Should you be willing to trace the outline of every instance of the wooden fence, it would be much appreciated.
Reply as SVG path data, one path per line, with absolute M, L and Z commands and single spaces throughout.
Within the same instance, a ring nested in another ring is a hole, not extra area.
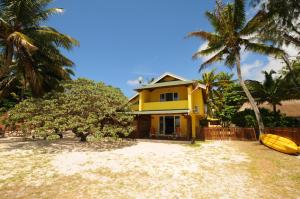
M 268 133 L 277 135 L 288 138 L 295 142 L 299 147 L 300 145 L 300 128 L 265 128 L 265 133 Z
M 252 141 L 256 141 L 257 139 L 256 133 L 254 128 L 230 128 L 214 127 L 210 128 L 206 127 L 198 129 L 197 130 L 197 138 L 201 140 L 235 140 Z
M 250 141 L 254 141 L 258 140 L 258 138 L 256 132 L 254 128 L 231 128 L 213 127 L 209 128 L 207 127 L 203 127 L 205 128 L 201 128 L 197 129 L 197 139 L 204 140 L 237 140 Z M 284 137 L 288 138 L 295 142 L 296 144 L 300 146 L 300 128 L 265 128 L 265 133 L 275 134 Z

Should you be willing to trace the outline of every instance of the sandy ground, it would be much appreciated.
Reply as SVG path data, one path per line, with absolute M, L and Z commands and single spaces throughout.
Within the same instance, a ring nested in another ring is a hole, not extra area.
M 50 143 L 40 142 L 6 142 L 0 143 L 0 192 L 1 198 L 263 198 L 297 198 L 300 194 L 299 188 L 300 184 L 300 168 L 287 176 L 286 165 L 289 160 L 293 164 L 300 166 L 300 159 L 295 156 L 288 156 L 280 153 L 274 152 L 267 148 L 256 143 L 242 142 L 220 142 L 216 141 L 202 143 L 192 146 L 188 145 L 144 142 L 131 143 L 107 144 L 93 145 L 74 142 L 54 142 Z M 276 184 L 272 176 L 276 170 L 276 176 L 280 178 Z M 279 188 L 283 191 L 272 191 Z M 270 161 L 265 162 L 270 155 Z M 259 153 L 263 154 L 260 159 Z M 285 176 L 284 181 L 281 176 Z

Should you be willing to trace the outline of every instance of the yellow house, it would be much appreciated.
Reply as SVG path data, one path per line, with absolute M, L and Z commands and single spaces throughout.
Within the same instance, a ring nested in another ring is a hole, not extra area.
M 200 120 L 205 117 L 205 106 L 204 101 L 205 85 L 200 84 L 196 81 L 191 81 L 170 73 L 165 73 L 147 85 L 144 85 L 136 89 L 137 94 L 130 99 L 132 112 L 136 115 L 135 119 L 136 131 L 133 136 L 137 138 L 163 138 L 190 139 L 195 139 L 197 130 L 200 126 Z

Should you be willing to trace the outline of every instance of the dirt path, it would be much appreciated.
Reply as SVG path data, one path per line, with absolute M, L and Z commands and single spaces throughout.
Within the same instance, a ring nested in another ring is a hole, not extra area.
M 0 144 L 0 192 L 1 198 L 259 198 L 266 195 L 260 191 L 260 184 L 264 183 L 261 178 L 256 178 L 252 170 L 253 165 L 257 163 L 253 159 L 251 150 L 240 143 L 232 142 L 209 142 L 194 146 L 173 144 L 140 142 L 129 144 L 116 149 L 106 151 L 96 148 L 83 147 L 78 143 L 72 146 L 72 150 L 64 148 L 56 148 L 61 145 L 47 145 L 46 149 L 29 142 L 21 147 L 13 147 L 14 143 Z M 270 198 L 276 198 L 276 195 L 270 195 Z M 299 159 L 292 157 L 296 160 L 300 163 Z

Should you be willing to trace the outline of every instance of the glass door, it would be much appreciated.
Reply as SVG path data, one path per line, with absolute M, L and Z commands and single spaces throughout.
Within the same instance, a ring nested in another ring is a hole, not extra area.
M 174 126 L 175 128 L 174 123 L 175 125 L 174 120 L 174 116 L 165 116 L 165 135 L 172 135 L 175 131 Z

